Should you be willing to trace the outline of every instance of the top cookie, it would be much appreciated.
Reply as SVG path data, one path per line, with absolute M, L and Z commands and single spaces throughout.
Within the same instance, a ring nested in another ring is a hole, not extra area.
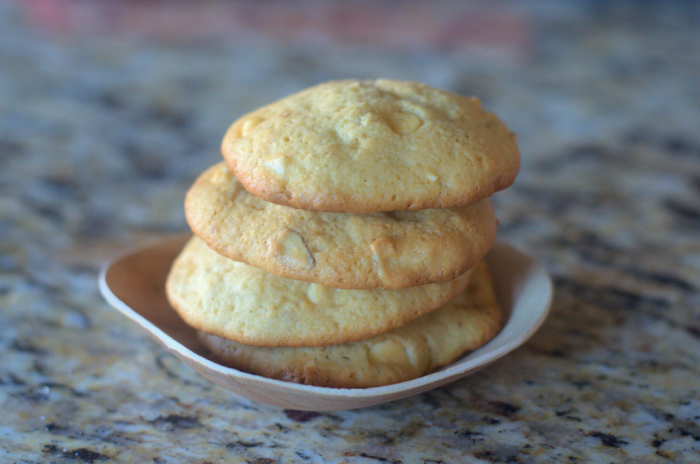
M 229 128 L 222 143 L 222 153 L 228 165 L 248 191 L 269 202 L 313 211 L 362 213 L 449 207 L 472 203 L 511 185 L 519 169 L 519 155 L 514 134 L 496 117 L 483 109 L 478 100 L 435 89 L 419 83 L 380 79 L 376 81 L 343 80 L 321 84 L 261 108 L 242 117 Z

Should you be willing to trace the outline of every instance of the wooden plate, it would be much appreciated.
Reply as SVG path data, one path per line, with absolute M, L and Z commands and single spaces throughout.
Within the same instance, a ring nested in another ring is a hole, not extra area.
M 164 290 L 164 283 L 171 264 L 190 235 L 173 237 L 119 256 L 103 268 L 99 280 L 100 291 L 109 303 L 148 332 L 151 336 L 203 376 L 226 389 L 255 401 L 289 409 L 323 411 L 359 408 L 398 399 L 423 392 L 473 373 L 509 353 L 525 342 L 541 325 L 548 314 L 553 294 L 552 282 L 544 269 L 530 257 L 503 243 L 496 244 L 486 258 L 506 320 L 505 326 L 495 338 L 483 347 L 467 354 L 456 362 L 433 373 L 414 380 L 388 386 L 364 389 L 342 389 L 308 386 L 275 380 L 243 372 L 215 363 L 207 358 L 207 349 L 199 342 L 193 329 L 186 325 L 168 303 Z

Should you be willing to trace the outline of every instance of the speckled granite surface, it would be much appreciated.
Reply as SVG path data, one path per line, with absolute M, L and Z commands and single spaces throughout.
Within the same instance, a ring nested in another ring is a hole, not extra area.
M 504 9 L 523 32 L 504 48 L 449 48 L 439 40 L 419 49 L 390 42 L 374 48 L 342 41 L 239 39 L 178 41 L 93 35 L 58 38 L 29 25 L 18 3 L 0 3 L 0 286 L 0 462 L 310 463 L 597 462 L 699 462 L 700 458 L 700 66 L 699 10 L 689 2 L 606 3 L 528 4 Z M 350 76 L 382 76 L 413 79 L 480 97 L 519 134 L 524 167 L 516 185 L 496 198 L 502 238 L 537 256 L 554 276 L 557 291 L 552 313 L 540 332 L 512 355 L 473 376 L 420 396 L 362 410 L 316 414 L 279 410 L 242 400 L 205 380 L 152 341 L 99 297 L 96 280 L 99 267 L 111 254 L 149 238 L 184 230 L 183 195 L 196 174 L 219 159 L 218 144 L 227 125 L 244 111 L 321 80 Z

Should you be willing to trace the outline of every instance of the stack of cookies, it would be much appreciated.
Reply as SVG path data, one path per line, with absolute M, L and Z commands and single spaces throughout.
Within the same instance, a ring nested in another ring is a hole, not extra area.
M 501 318 L 488 271 L 482 260 L 495 240 L 496 220 L 488 196 L 512 183 L 520 166 L 515 137 L 495 116 L 483 110 L 479 101 L 411 82 L 346 80 L 321 84 L 254 111 L 235 122 L 224 136 L 222 151 L 225 161 L 206 170 L 188 192 L 185 204 L 187 221 L 195 234 L 174 263 L 167 281 L 168 299 L 184 320 L 199 331 L 200 339 L 218 361 L 244 371 L 282 380 L 329 387 L 362 388 L 385 385 L 417 378 L 488 342 L 500 329 Z

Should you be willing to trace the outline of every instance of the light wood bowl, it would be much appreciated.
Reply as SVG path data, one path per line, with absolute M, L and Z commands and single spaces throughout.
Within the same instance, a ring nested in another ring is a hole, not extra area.
M 198 341 L 194 329 L 186 325 L 168 303 L 164 290 L 164 283 L 171 264 L 190 236 L 176 236 L 124 254 L 104 266 L 99 278 L 100 291 L 109 303 L 148 332 L 148 334 L 203 376 L 224 388 L 254 401 L 289 409 L 323 411 L 359 408 L 399 399 L 432 389 L 473 373 L 509 353 L 525 342 L 541 325 L 547 316 L 553 295 L 552 283 L 544 269 L 530 257 L 503 243 L 496 244 L 485 259 L 493 277 L 498 299 L 504 313 L 506 323 L 500 333 L 486 345 L 467 354 L 452 364 L 421 378 L 388 386 L 364 389 L 343 389 L 309 386 L 275 380 L 239 371 L 216 363 L 207 358 L 208 350 Z

